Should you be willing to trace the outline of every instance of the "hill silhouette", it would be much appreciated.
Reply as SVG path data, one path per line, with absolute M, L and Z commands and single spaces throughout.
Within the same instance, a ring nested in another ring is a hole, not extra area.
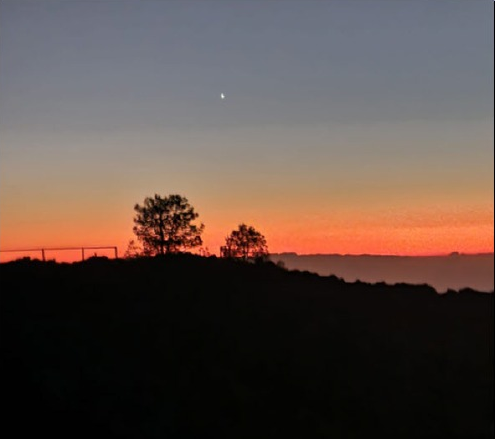
M 347 283 L 333 276 L 324 277 L 306 272 L 285 270 L 272 263 L 244 263 L 232 260 L 179 254 L 147 259 L 115 260 L 96 258 L 72 265 L 27 260 L 0 264 L 1 282 L 2 383 L 4 428 L 11 438 L 34 433 L 53 437 L 168 438 L 245 438 L 396 437 L 407 438 L 430 437 L 487 438 L 493 436 L 493 294 L 481 294 L 469 289 L 440 295 L 427 285 Z

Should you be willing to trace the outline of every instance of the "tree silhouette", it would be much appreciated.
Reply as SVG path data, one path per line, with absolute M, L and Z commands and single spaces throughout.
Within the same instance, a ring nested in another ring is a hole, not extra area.
M 141 257 L 152 256 L 154 253 L 152 249 L 145 245 L 141 245 L 132 239 L 129 240 L 127 248 L 124 254 L 124 259 L 131 259 Z
M 138 204 L 134 205 L 135 214 L 133 231 L 147 253 L 153 255 L 179 252 L 185 249 L 202 245 L 201 233 L 204 229 L 204 224 L 196 225 L 191 223 L 199 216 L 185 197 L 173 194 L 163 198 L 156 193 L 153 197 L 146 197 L 142 206 Z
M 265 237 L 259 232 L 251 226 L 247 226 L 246 224 L 240 224 L 237 230 L 232 231 L 225 241 L 225 246 L 222 246 L 220 250 L 222 257 L 226 257 L 241 258 L 245 260 L 263 258 L 268 255 L 267 243 Z

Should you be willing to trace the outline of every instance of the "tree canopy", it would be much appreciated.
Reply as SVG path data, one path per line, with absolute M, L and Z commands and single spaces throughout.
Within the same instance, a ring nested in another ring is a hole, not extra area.
M 204 224 L 196 225 L 192 223 L 199 215 L 189 203 L 187 199 L 180 195 L 174 194 L 164 197 L 155 193 L 154 197 L 146 197 L 142 206 L 137 203 L 134 207 L 135 213 L 133 231 L 143 246 L 143 254 L 150 255 L 176 253 L 191 248 L 202 245 L 201 235 L 204 229 Z
M 226 257 L 241 258 L 245 260 L 263 258 L 269 254 L 265 237 L 253 227 L 245 224 L 240 224 L 237 230 L 232 231 L 230 235 L 225 238 L 225 246 L 221 246 L 221 256 Z

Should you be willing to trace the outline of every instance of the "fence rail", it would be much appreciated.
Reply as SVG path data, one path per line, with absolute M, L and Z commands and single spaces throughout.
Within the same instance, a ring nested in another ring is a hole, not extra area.
M 48 251 L 54 251 L 77 250 L 81 250 L 81 260 L 84 261 L 85 259 L 85 250 L 108 249 L 113 249 L 115 258 L 118 259 L 118 250 L 117 246 L 85 246 L 81 247 L 51 247 L 23 249 L 16 249 L 0 250 L 0 252 L 5 253 L 22 253 L 41 252 L 42 261 L 46 261 L 45 252 Z

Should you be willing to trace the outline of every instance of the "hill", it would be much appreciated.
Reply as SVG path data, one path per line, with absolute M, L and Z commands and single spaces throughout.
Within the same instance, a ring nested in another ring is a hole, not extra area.
M 347 283 L 335 277 L 323 277 L 306 272 L 286 271 L 272 263 L 248 264 L 229 260 L 175 254 L 164 258 L 129 260 L 92 259 L 75 265 L 24 260 L 0 265 L 1 281 L 2 384 L 4 427 L 12 438 L 34 433 L 59 437 L 154 438 L 252 438 L 395 437 L 407 438 L 430 437 L 487 438 L 493 436 L 493 296 L 468 290 L 440 295 L 430 286 Z

